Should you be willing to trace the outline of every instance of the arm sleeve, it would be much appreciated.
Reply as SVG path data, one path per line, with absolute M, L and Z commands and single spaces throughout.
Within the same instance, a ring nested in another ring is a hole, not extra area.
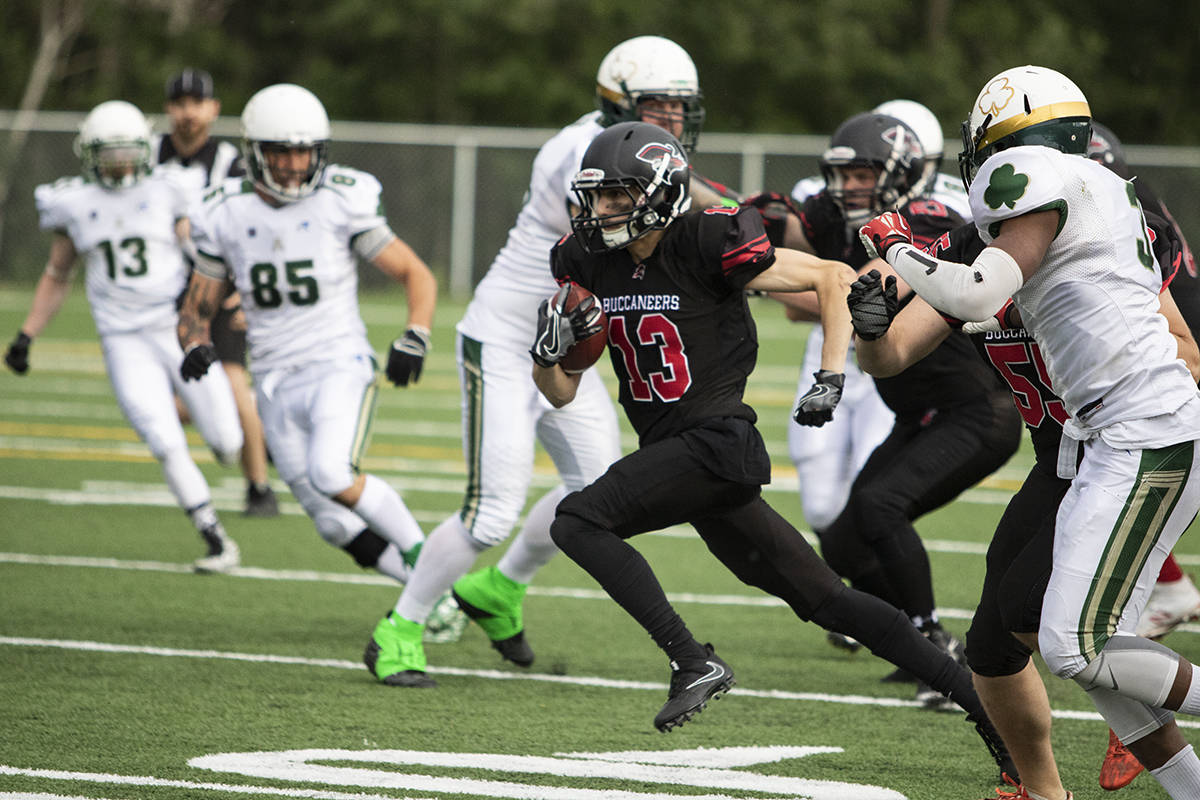
M 983 322 L 993 316 L 1023 284 L 1023 276 L 1017 263 L 1007 252 L 995 247 L 986 247 L 969 265 L 938 259 L 907 244 L 894 244 L 888 250 L 886 260 L 913 289 L 932 306 L 944 313 L 965 321 Z

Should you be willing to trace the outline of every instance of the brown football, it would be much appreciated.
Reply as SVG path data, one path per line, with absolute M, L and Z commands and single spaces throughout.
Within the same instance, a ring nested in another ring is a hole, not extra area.
M 607 319 L 602 309 L 599 321 L 601 327 L 598 332 L 573 344 L 559 363 L 566 372 L 574 374 L 582 372 L 594 365 L 604 352 L 607 341 Z M 592 292 L 577 284 L 571 283 L 564 310 L 569 313 L 588 297 L 593 297 Z

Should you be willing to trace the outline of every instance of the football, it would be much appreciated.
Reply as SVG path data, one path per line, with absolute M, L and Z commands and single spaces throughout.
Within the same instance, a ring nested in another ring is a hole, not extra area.
M 581 373 L 595 364 L 604 352 L 607 342 L 607 320 L 601 307 L 599 322 L 601 327 L 598 332 L 573 344 L 559 363 L 566 372 L 573 374 Z M 571 283 L 564 310 L 569 313 L 587 298 L 594 296 L 590 291 L 575 283 Z

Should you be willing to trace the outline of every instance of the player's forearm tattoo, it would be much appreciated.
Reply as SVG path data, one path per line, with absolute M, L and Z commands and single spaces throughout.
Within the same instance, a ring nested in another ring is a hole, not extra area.
M 185 347 L 190 344 L 198 342 L 207 342 L 210 337 L 209 329 L 211 320 L 215 315 L 218 309 L 217 293 L 199 285 L 194 280 L 187 288 L 179 315 L 177 329 L 180 343 Z

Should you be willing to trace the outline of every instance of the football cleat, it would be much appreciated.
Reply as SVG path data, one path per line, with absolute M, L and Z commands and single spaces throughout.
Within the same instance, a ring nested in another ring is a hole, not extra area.
M 836 648 L 844 650 L 850 653 L 858 652 L 863 646 L 861 643 L 852 637 L 832 631 L 827 631 L 826 636 L 828 643 Z
M 200 531 L 200 534 L 208 548 L 207 554 L 193 562 L 193 570 L 198 573 L 206 574 L 217 573 L 226 573 L 239 566 L 240 562 L 240 552 L 238 546 L 226 533 L 221 524 L 218 522 Z
M 1015 781 L 1005 773 L 1001 778 L 1005 784 L 1013 788 L 1012 789 L 996 788 L 994 797 L 982 798 L 982 800 L 1031 800 L 1030 796 L 1023 786 L 1019 782 Z M 1074 800 L 1073 794 L 1068 791 L 1064 800 Z
M 672 673 L 667 701 L 654 720 L 655 728 L 664 733 L 683 724 L 702 711 L 710 699 L 718 698 L 736 684 L 732 670 L 720 657 L 716 656 L 712 644 L 704 644 L 708 658 L 681 665 L 675 661 L 671 662 Z
M 960 710 L 959 706 L 950 698 L 923 682 L 919 682 L 914 699 L 928 710 L 955 712 Z
M 253 483 L 248 483 L 245 504 L 243 515 L 249 517 L 268 518 L 278 516 L 279 511 L 277 498 L 269 485 L 265 483 L 261 489 Z
M 405 619 L 390 611 L 376 626 L 364 652 L 363 663 L 385 685 L 414 688 L 431 688 L 436 686 L 436 682 L 426 674 L 426 659 L 422 643 L 423 626 Z
M 976 731 L 985 745 L 1000 771 L 1001 779 L 1014 785 L 1019 783 L 1019 773 L 1001 737 L 988 717 L 979 718 L 968 713 L 965 720 L 975 725 Z
M 1170 582 L 1156 582 L 1135 630 L 1136 635 L 1146 638 L 1157 639 L 1167 634 L 1183 623 L 1200 618 L 1200 592 L 1194 584 L 1189 576 L 1185 575 L 1178 580 Z
M 1136 776 L 1144 770 L 1143 766 L 1131 752 L 1120 742 L 1115 733 L 1110 729 L 1109 745 L 1099 773 L 1099 784 L 1101 788 L 1110 791 L 1122 788 L 1132 782 Z
M 491 641 L 492 646 L 506 659 L 522 667 L 529 667 L 534 662 L 534 653 L 524 636 L 522 602 L 528 585 L 515 582 L 502 574 L 494 565 L 463 576 L 453 584 L 452 594 L 460 609 L 483 629 Z
M 427 643 L 449 643 L 459 641 L 468 623 L 468 618 L 456 603 L 451 592 L 447 591 L 436 602 L 426 620 L 423 641 Z

